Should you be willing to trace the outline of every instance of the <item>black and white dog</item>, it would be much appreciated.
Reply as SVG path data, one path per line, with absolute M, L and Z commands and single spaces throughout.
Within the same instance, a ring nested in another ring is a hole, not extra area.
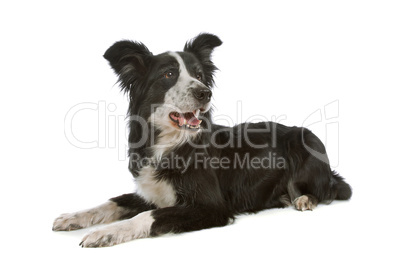
M 185 44 L 184 52 L 167 52 L 154 56 L 143 43 L 128 41 L 120 41 L 111 46 L 104 55 L 118 76 L 122 90 L 128 94 L 130 102 L 128 113 L 130 133 L 129 138 L 129 168 L 135 179 L 138 191 L 113 198 L 97 207 L 75 213 L 63 214 L 54 221 L 53 231 L 69 231 L 87 227 L 97 224 L 117 222 L 91 232 L 84 237 L 80 245 L 84 247 L 101 247 L 110 246 L 136 239 L 171 233 L 177 233 L 227 225 L 237 214 L 260 211 L 271 208 L 280 208 L 292 205 L 298 210 L 312 210 L 318 203 L 349 199 L 352 193 L 349 185 L 330 168 L 323 144 L 312 132 L 305 128 L 289 127 L 271 122 L 247 123 L 230 127 L 211 124 L 211 101 L 214 71 L 218 70 L 211 60 L 212 50 L 223 43 L 217 36 L 210 34 L 201 34 Z

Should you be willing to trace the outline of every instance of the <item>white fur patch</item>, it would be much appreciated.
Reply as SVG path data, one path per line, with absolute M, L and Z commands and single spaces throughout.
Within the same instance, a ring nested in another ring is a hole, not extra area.
M 124 212 L 124 208 L 118 207 L 116 203 L 111 201 L 107 202 L 94 208 L 73 213 L 69 213 L 63 214 L 56 218 L 53 225 L 53 231 L 68 231 L 75 230 L 88 227 L 97 224 L 110 223 L 119 219 L 120 215 Z
M 163 180 L 157 180 L 154 175 L 155 169 L 151 166 L 146 166 L 141 169 L 137 178 L 136 177 L 137 193 L 140 195 L 148 202 L 153 204 L 160 208 L 172 206 L 176 205 L 176 196 L 175 191 L 171 185 L 167 182 Z
M 136 239 L 149 237 L 154 219 L 152 216 L 152 211 L 147 211 L 141 213 L 134 217 L 130 219 L 115 223 L 91 232 L 85 236 L 80 244 L 83 247 L 104 247 L 116 245 L 122 243 Z
M 169 117 L 169 113 L 175 110 L 168 106 L 163 106 L 157 108 L 155 112 L 151 115 L 150 120 L 154 127 L 158 128 L 161 131 L 157 139 L 155 144 L 151 146 L 152 151 L 153 150 L 155 158 L 158 160 L 160 160 L 163 154 L 168 151 L 187 142 L 201 133 L 201 131 L 192 131 L 182 130 L 175 127 L 171 124 Z

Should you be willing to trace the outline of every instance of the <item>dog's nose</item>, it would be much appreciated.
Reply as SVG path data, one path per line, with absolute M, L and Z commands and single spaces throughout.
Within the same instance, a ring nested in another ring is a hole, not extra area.
M 193 96 L 199 101 L 203 103 L 208 103 L 211 99 L 212 95 L 212 91 L 210 89 L 206 88 L 194 88 L 193 91 Z

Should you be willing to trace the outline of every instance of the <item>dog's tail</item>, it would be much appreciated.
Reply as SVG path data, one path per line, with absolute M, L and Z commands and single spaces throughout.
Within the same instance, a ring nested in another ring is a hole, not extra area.
M 331 189 L 335 200 L 348 200 L 351 198 L 352 194 L 352 190 L 349 184 L 347 184 L 344 180 L 344 178 L 334 171 L 332 171 L 332 181 L 333 183 Z

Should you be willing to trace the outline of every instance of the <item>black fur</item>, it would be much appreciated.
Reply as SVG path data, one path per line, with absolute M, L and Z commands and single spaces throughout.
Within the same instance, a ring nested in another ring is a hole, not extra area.
M 190 97 L 194 89 L 209 92 L 214 83 L 214 73 L 217 69 L 210 59 L 212 51 L 223 43 L 217 36 L 210 34 L 201 34 L 185 44 L 183 52 L 153 55 L 144 44 L 125 40 L 116 43 L 108 49 L 104 55 L 117 75 L 122 89 L 129 97 L 129 154 L 130 158 L 129 169 L 139 184 L 147 181 L 147 194 L 141 191 L 110 199 L 122 209 L 118 217 L 122 219 L 128 219 L 142 212 L 152 210 L 153 222 L 149 232 L 154 236 L 171 232 L 177 233 L 227 225 L 239 213 L 256 212 L 271 208 L 281 208 L 293 204 L 298 210 L 312 209 L 320 202 L 330 202 L 334 200 L 348 200 L 352 194 L 351 188 L 342 177 L 330 168 L 324 145 L 311 131 L 305 128 L 289 127 L 272 122 L 246 123 L 231 127 L 212 124 L 211 111 L 206 103 Z M 152 115 L 160 108 L 166 109 L 166 101 L 177 97 L 195 105 L 188 111 L 183 111 L 182 115 L 198 110 L 202 111 L 200 129 L 196 134 L 173 120 L 170 116 L 175 110 L 169 111 L 169 116 L 155 119 Z M 174 201 L 151 201 L 170 194 L 174 195 Z M 187 161 L 185 166 L 177 163 L 174 159 L 183 159 Z M 175 134 L 189 135 L 185 139 Z M 161 190 L 154 185 L 165 185 Z
M 199 36 L 188 42 L 186 44 L 183 51 L 193 54 L 199 61 L 202 65 L 204 72 L 206 76 L 205 83 L 208 87 L 213 87 L 213 73 L 217 70 L 216 66 L 212 63 L 211 59 L 211 55 L 214 48 L 219 46 L 223 43 L 217 36 L 204 34 Z
M 310 196 L 314 202 L 329 202 L 335 199 L 346 200 L 351 197 L 351 187 L 344 182 L 342 177 L 330 169 L 328 162 L 316 158 L 306 150 L 305 145 L 325 155 L 325 147 L 314 134 L 305 128 L 289 127 L 271 122 L 252 124 L 242 124 L 232 128 L 205 123 L 201 126 L 209 131 L 204 131 L 194 139 L 193 144 L 186 143 L 171 149 L 164 153 L 164 158 L 182 157 L 191 160 L 191 165 L 186 169 L 172 165 L 168 169 L 156 165 L 156 179 L 168 181 L 176 191 L 177 201 L 173 207 L 155 209 L 152 215 L 155 219 L 151 233 L 157 235 L 172 232 L 183 232 L 224 225 L 237 214 L 287 206 L 290 202 L 303 195 Z M 143 44 L 129 41 L 122 41 L 117 43 L 107 50 L 105 57 L 118 75 L 123 90 L 130 95 L 129 116 L 140 116 L 147 119 L 150 115 L 149 105 L 153 103 L 163 102 L 164 92 L 174 84 L 162 84 L 157 82 L 161 66 L 173 64 L 167 54 L 153 56 Z M 186 44 L 180 55 L 186 63 L 202 65 L 203 83 L 210 89 L 213 85 L 213 77 L 216 67 L 211 60 L 211 54 L 214 48 L 223 44 L 219 38 L 210 34 L 201 34 Z M 209 162 L 212 158 L 233 160 L 242 159 L 262 159 L 269 155 L 284 160 L 282 164 L 269 168 L 252 168 L 239 165 L 228 168 L 213 168 Z M 151 208 L 139 200 L 137 195 L 127 195 L 111 200 L 136 212 L 131 215 Z M 129 142 L 134 143 L 146 134 L 151 142 L 151 137 L 157 137 L 161 132 L 144 132 L 136 122 L 131 122 Z M 147 150 L 151 144 L 147 144 L 138 148 L 130 148 L 129 154 L 137 153 L 144 157 L 152 157 L 152 152 Z M 130 163 L 130 169 L 134 176 L 138 175 L 141 166 Z M 245 135 L 255 145 L 268 145 L 258 149 L 246 143 Z M 205 122 L 211 122 L 211 113 L 205 113 L 204 118 Z M 249 131 L 259 129 L 262 133 Z M 195 148 L 194 144 L 202 146 Z M 215 146 L 211 146 L 211 140 Z M 203 159 L 201 162 L 195 159 Z
M 125 194 L 120 196 L 112 198 L 109 200 L 114 202 L 120 207 L 125 208 L 124 213 L 123 213 L 119 216 L 121 220 L 131 218 L 143 211 L 152 210 L 157 208 L 153 205 L 146 202 L 143 198 L 136 194 Z

